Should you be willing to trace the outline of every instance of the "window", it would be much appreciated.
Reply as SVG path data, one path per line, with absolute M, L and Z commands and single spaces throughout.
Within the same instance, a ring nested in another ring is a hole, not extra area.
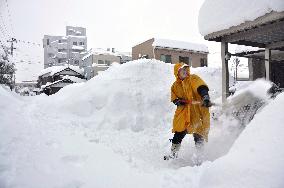
M 160 57 L 160 60 L 166 63 L 172 63 L 171 56 L 172 55 L 163 55 L 163 53 Z
M 104 61 L 102 60 L 98 60 L 98 64 L 104 64 Z
M 49 45 L 49 39 L 47 39 L 47 45 Z
M 65 50 L 63 49 L 58 49 L 58 52 L 63 52 Z
M 58 43 L 62 43 L 62 40 L 58 40 Z
M 203 67 L 207 67 L 208 66 L 207 63 L 207 59 L 205 58 L 201 58 L 200 61 L 200 66 Z
M 84 45 L 84 42 L 80 42 L 79 45 Z
M 110 61 L 106 60 L 105 59 L 105 64 L 109 66 L 111 63 Z
M 73 45 L 77 45 L 77 42 L 73 42 Z
M 185 64 L 189 65 L 189 57 L 185 57 L 179 56 L 179 62 L 185 63 Z

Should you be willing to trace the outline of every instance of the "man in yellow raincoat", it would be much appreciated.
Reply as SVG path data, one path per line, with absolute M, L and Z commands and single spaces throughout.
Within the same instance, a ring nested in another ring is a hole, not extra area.
M 172 131 L 174 134 L 172 141 L 171 154 L 171 158 L 176 158 L 181 145 L 182 140 L 185 136 L 188 133 L 193 135 L 196 147 L 196 148 L 200 148 L 204 145 L 204 141 L 208 141 L 208 136 L 210 125 L 210 117 L 209 108 L 212 104 L 208 93 L 209 89 L 206 83 L 198 76 L 194 74 L 190 74 L 190 68 L 187 64 L 179 63 L 174 66 L 174 73 L 177 80 L 172 84 L 171 91 L 171 100 L 177 107 L 174 117 L 173 122 L 173 127 Z

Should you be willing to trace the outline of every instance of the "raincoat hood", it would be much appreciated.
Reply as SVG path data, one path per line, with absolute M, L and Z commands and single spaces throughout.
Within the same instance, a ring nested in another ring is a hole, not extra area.
M 182 63 L 177 63 L 176 65 L 175 63 L 174 70 L 174 74 L 176 78 L 177 81 L 182 81 L 178 76 L 179 69 L 186 65 L 187 66 L 186 64 Z M 188 71 L 189 69 L 189 74 L 187 75 L 190 75 L 190 67 L 188 66 L 189 67 Z

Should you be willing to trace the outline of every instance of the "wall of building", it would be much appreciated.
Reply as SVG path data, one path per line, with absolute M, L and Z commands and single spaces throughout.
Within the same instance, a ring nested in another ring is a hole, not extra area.
M 45 35 L 43 40 L 44 56 L 44 68 L 50 67 L 51 66 L 60 64 L 57 62 L 62 61 L 62 62 L 67 61 L 67 41 L 66 41 L 63 43 L 59 44 L 58 42 L 59 40 L 63 40 L 63 37 L 61 36 L 55 36 Z M 62 50 L 62 52 L 58 53 L 58 49 Z
M 249 80 L 251 80 L 252 81 L 257 79 L 258 78 L 264 78 L 265 76 L 265 63 L 264 59 L 256 59 L 250 58 L 248 59 L 249 75 Z
M 195 67 L 199 67 L 201 66 L 200 62 L 201 58 L 203 58 L 207 60 L 208 54 L 204 53 L 198 53 L 187 51 L 179 50 L 169 49 L 165 49 L 157 48 L 154 50 L 156 59 L 161 60 L 161 55 L 171 55 L 171 59 L 173 64 L 175 64 L 179 62 L 179 57 L 189 57 L 190 61 L 190 66 Z
M 105 70 L 114 62 L 120 63 L 120 57 L 114 55 L 106 54 L 94 54 L 90 55 L 86 58 L 83 59 L 81 65 L 80 63 L 80 68 L 83 68 L 86 79 L 90 79 L 96 75 L 97 75 L 99 71 L 103 71 Z M 99 59 L 100 61 L 101 64 L 99 64 Z
M 154 41 L 153 37 L 152 39 L 146 41 L 133 47 L 132 48 L 132 60 L 136 60 L 140 58 L 141 56 L 148 55 L 149 60 L 154 58 L 153 47 L 152 45 Z
M 93 55 L 89 55 L 89 56 L 83 59 L 80 64 L 79 67 L 84 69 L 84 75 L 88 81 L 90 79 L 93 77 L 94 77 L 94 71 L 92 66 L 93 62 Z
M 105 63 L 101 63 L 101 64 L 105 64 L 109 66 L 110 66 L 111 63 L 115 62 L 120 63 L 120 57 L 113 55 L 104 54 L 98 55 L 94 54 L 93 57 L 93 63 L 98 64 L 100 64 L 99 61 L 100 59 L 100 62 L 104 62 Z
M 122 64 L 127 62 L 132 61 L 132 57 L 130 56 L 124 55 L 120 55 L 120 63 Z
M 63 65 L 67 63 L 67 62 L 72 65 L 78 65 L 81 61 L 83 55 L 82 52 L 86 52 L 87 48 L 87 45 L 86 28 L 66 26 L 66 36 L 58 36 L 44 35 L 43 43 L 44 53 L 44 68 L 51 67 L 49 66 Z
M 99 75 L 97 74 L 101 71 L 104 71 L 108 69 L 109 67 L 110 66 L 105 66 L 97 65 L 93 67 L 94 72 L 94 76 Z

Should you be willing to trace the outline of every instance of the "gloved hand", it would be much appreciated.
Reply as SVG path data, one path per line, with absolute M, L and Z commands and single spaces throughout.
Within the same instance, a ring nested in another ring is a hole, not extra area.
M 203 107 L 207 107 L 207 108 L 212 106 L 212 103 L 211 103 L 209 95 L 204 95 L 202 99 L 202 105 Z
M 178 98 L 174 100 L 173 103 L 178 106 L 182 106 L 187 104 L 186 100 Z

